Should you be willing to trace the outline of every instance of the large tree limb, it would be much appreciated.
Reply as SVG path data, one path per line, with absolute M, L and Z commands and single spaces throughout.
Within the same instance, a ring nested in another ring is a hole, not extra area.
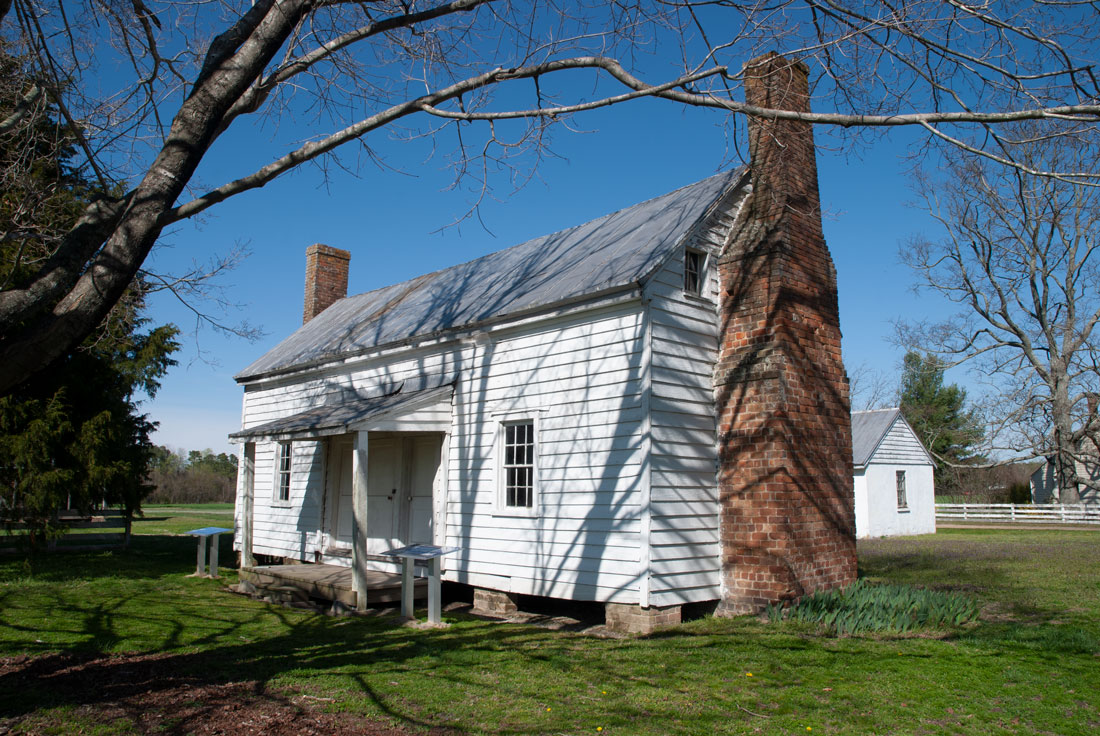
M 299 18 L 312 7 L 307 0 L 265 0 L 252 9 L 263 14 L 250 36 L 231 53 L 211 54 L 208 68 L 174 119 L 165 144 L 139 185 L 134 189 L 108 238 L 104 241 L 91 237 L 73 244 L 73 253 L 86 253 L 101 243 L 90 263 L 69 290 L 46 313 L 34 314 L 44 300 L 30 298 L 30 294 L 56 291 L 59 279 L 52 273 L 42 275 L 25 288 L 6 292 L 0 306 L 0 393 L 75 346 L 98 325 L 135 276 L 162 229 L 161 218 L 180 195 L 212 141 L 218 125 L 233 102 L 257 79 L 293 30 Z

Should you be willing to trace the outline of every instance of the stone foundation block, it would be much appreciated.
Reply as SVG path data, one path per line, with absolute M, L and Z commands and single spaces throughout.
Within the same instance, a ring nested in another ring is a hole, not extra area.
M 515 594 L 490 589 L 474 588 L 473 611 L 490 615 L 503 616 L 518 612 L 517 598 Z

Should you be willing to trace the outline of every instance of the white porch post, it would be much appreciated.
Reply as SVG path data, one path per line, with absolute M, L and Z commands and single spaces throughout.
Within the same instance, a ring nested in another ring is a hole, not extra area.
M 352 460 L 352 476 L 353 480 L 352 495 L 353 518 L 352 533 L 352 563 L 353 589 L 356 593 L 356 608 L 361 611 L 367 609 L 367 572 L 366 568 L 367 536 L 368 431 L 356 432 Z
M 243 450 L 240 469 L 242 487 L 241 532 L 241 562 L 243 566 L 254 566 L 253 543 L 254 500 L 255 488 L 255 442 L 245 442 Z

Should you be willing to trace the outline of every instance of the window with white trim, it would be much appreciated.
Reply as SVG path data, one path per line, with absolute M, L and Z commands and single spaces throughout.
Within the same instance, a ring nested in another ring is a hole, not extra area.
M 706 253 L 695 249 L 686 248 L 684 258 L 684 293 L 699 296 L 703 296 L 705 281 Z
M 501 508 L 506 509 L 533 509 L 534 499 L 537 478 L 535 424 L 533 418 L 503 422 L 501 426 Z
M 290 496 L 292 465 L 292 442 L 282 442 L 277 445 L 276 467 L 275 500 L 280 501 L 290 501 Z
M 896 475 L 897 503 L 899 509 L 907 509 L 906 480 L 906 471 L 902 470 L 897 470 Z

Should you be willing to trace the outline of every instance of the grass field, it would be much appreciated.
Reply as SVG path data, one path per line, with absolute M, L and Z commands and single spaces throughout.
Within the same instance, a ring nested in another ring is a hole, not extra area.
M 1100 728 L 1100 532 L 945 530 L 934 536 L 860 543 L 860 571 L 868 578 L 967 592 L 984 603 L 982 621 L 958 630 L 903 636 L 827 637 L 806 625 L 766 623 L 754 618 L 700 619 L 646 638 L 602 639 L 518 625 L 499 624 L 451 614 L 447 630 L 419 630 L 396 626 L 392 617 L 331 618 L 221 593 L 221 583 L 185 577 L 193 568 L 194 540 L 174 535 L 196 526 L 229 525 L 223 508 L 153 508 L 135 526 L 137 536 L 130 551 L 0 560 L 0 657 L 90 656 L 103 683 L 126 681 L 128 660 L 101 654 L 156 653 L 162 671 L 189 676 L 197 683 L 253 682 L 258 690 L 308 698 L 313 707 L 379 718 L 414 729 L 445 727 L 469 734 L 774 734 L 1093 734 Z M 15 681 L 0 673 L 0 725 L 30 733 L 98 732 L 82 713 L 88 705 L 57 686 L 59 674 L 44 666 L 40 675 Z M 135 716 L 121 715 L 100 733 L 140 733 Z M 227 539 L 222 559 L 231 560 Z

